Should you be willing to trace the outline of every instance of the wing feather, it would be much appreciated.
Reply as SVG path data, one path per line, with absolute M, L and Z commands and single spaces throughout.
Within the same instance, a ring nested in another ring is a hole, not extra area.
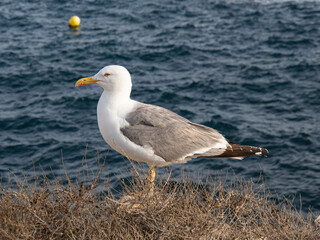
M 211 154 L 218 155 L 222 154 L 228 146 L 228 143 L 224 137 L 217 131 L 211 128 L 199 124 L 195 124 L 184 118 L 168 110 L 161 107 L 139 103 L 134 111 L 130 113 L 126 116 L 126 121 L 130 124 L 122 129 L 121 127 L 121 132 L 131 141 L 138 145 L 150 148 L 154 151 L 154 153 L 169 162 L 184 162 L 191 159 L 199 154 L 206 152 L 210 150 Z

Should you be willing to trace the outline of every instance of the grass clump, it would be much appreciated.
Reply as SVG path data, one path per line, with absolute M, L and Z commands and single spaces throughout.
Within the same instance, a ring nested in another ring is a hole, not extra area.
M 265 191 L 264 186 L 235 179 L 228 187 L 221 179 L 209 180 L 204 184 L 195 184 L 186 177 L 181 177 L 179 183 L 171 181 L 170 177 L 158 180 L 151 195 L 150 187 L 140 169 L 128 184 L 124 184 L 120 196 L 116 197 L 105 183 L 99 184 L 99 174 L 86 185 L 70 180 L 66 175 L 66 179 L 49 180 L 44 176 L 31 184 L 25 179 L 17 181 L 17 187 L 11 188 L 2 185 L 0 189 L 0 239 L 320 239 L 319 228 L 315 225 L 311 213 L 306 218 L 294 208 L 288 201 L 280 202 L 271 199 Z

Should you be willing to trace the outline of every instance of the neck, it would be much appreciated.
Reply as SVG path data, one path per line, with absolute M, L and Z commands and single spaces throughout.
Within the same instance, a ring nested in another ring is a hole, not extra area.
M 101 100 L 103 100 L 108 108 L 111 109 L 116 109 L 121 110 L 121 108 L 126 107 L 131 100 L 130 97 L 130 91 L 112 91 L 104 90 L 104 91 L 101 96 Z

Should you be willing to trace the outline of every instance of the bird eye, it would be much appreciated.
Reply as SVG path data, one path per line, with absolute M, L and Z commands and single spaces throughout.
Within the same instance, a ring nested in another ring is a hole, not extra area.
M 109 73 L 105 73 L 104 76 L 107 77 L 111 75 Z

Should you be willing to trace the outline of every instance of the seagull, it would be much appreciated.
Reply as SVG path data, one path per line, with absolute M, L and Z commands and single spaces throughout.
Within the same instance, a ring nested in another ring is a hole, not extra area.
M 196 158 L 227 158 L 242 159 L 246 156 L 253 155 L 264 156 L 268 153 L 268 149 L 257 147 L 237 144 L 227 140 L 225 137 L 216 130 L 200 124 L 194 123 L 179 115 L 167 109 L 158 106 L 142 103 L 131 99 L 130 97 L 132 86 L 131 75 L 125 67 L 116 65 L 110 65 L 101 69 L 98 73 L 93 76 L 79 79 L 74 86 L 82 86 L 91 84 L 95 84 L 103 88 L 103 92 L 99 100 L 97 107 L 97 117 L 99 129 L 106 143 L 115 150 L 129 159 L 141 162 L 146 162 L 149 166 L 149 181 L 154 184 L 155 177 L 155 167 L 159 167 L 179 163 L 185 163 L 190 160 Z

